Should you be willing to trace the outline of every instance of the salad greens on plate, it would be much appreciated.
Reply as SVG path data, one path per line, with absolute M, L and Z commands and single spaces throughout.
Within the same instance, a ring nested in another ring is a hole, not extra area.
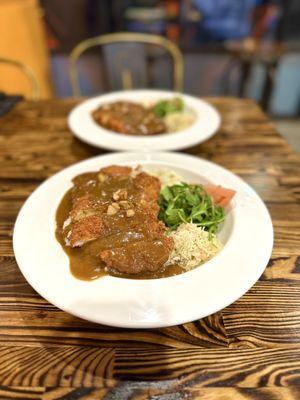
M 215 204 L 212 198 L 205 190 L 202 185 L 192 185 L 183 182 L 170 186 L 165 186 L 161 191 L 159 199 L 160 210 L 159 217 L 171 230 L 175 230 L 183 223 L 192 223 L 206 230 L 210 233 L 216 233 L 219 225 L 225 218 L 224 208 Z

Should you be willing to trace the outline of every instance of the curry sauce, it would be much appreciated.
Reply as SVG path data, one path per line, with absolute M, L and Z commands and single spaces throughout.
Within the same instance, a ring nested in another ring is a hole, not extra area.
M 107 173 L 103 172 L 82 174 L 73 179 L 74 186 L 65 194 L 59 205 L 56 215 L 56 237 L 69 258 L 71 272 L 76 278 L 84 280 L 93 280 L 105 275 L 110 275 L 133 279 L 149 279 L 167 277 L 185 272 L 182 268 L 176 265 L 165 267 L 164 265 L 172 249 L 171 239 L 166 236 L 166 229 L 157 219 L 158 209 L 157 200 L 157 191 L 160 187 L 154 181 L 149 179 L 150 175 L 143 173 L 133 176 L 124 170 L 122 174 Z M 71 246 L 69 239 L 76 234 L 76 228 L 79 233 Z M 88 235 L 86 241 L 84 235 Z

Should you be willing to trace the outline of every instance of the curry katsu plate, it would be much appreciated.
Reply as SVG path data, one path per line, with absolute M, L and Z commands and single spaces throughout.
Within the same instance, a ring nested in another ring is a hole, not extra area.
M 227 170 L 210 162 L 190 156 L 173 153 L 131 153 L 127 152 L 96 157 L 76 164 L 56 174 L 41 185 L 28 199 L 22 208 L 16 221 L 13 240 L 16 259 L 23 274 L 32 287 L 46 299 L 58 307 L 74 315 L 96 322 L 114 326 L 140 328 L 169 326 L 195 320 L 215 312 L 230 304 L 246 292 L 262 274 L 271 254 L 273 239 L 273 230 L 268 212 L 258 195 L 242 180 Z
M 153 151 L 164 150 L 177 150 L 198 144 L 215 134 L 220 124 L 220 117 L 217 111 L 209 103 L 194 97 L 169 91 L 151 90 L 132 90 L 106 94 L 84 101 L 72 110 L 68 119 L 69 127 L 78 138 L 92 145 L 113 150 L 149 150 Z

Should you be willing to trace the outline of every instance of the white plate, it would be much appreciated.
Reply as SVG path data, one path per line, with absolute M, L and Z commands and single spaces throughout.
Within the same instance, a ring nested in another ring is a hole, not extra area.
M 245 293 L 257 280 L 263 272 L 271 254 L 273 239 L 273 231 L 270 216 L 264 204 L 252 188 L 231 172 L 213 163 L 187 155 L 172 153 L 129 153 L 125 152 L 88 159 L 65 169 L 44 182 L 28 199 L 22 208 L 16 221 L 13 240 L 15 256 L 20 269 L 31 286 L 43 297 L 61 309 L 79 317 L 96 322 L 114 326 L 136 328 L 152 328 L 180 324 L 207 316 L 229 305 Z M 226 220 L 219 236 L 224 245 L 220 253 L 208 262 L 187 273 L 167 278 L 148 280 L 133 280 L 106 276 L 90 282 L 78 280 L 70 274 L 68 258 L 55 238 L 55 213 L 62 196 L 71 186 L 71 179 L 79 173 L 96 170 L 111 164 L 120 164 L 134 166 L 140 164 L 147 170 L 162 168 L 170 168 L 178 172 L 186 181 L 199 182 L 210 182 L 234 189 L 237 193 L 228 211 Z
M 68 124 L 73 133 L 80 139 L 94 146 L 108 149 L 125 151 L 132 150 L 160 151 L 169 150 L 177 150 L 198 144 L 206 140 L 216 133 L 220 125 L 220 117 L 218 112 L 210 105 L 206 102 L 197 98 L 190 96 L 168 91 L 150 90 L 133 90 L 127 91 L 114 92 L 87 100 L 75 107 L 71 112 L 68 118 Z M 120 134 L 107 130 L 96 124 L 90 113 L 102 104 L 119 100 L 126 100 L 138 102 L 145 101 L 154 102 L 163 99 L 172 98 L 179 95 L 183 100 L 187 108 L 191 110 L 195 115 L 195 122 L 188 128 L 178 132 L 155 135 L 147 137 Z

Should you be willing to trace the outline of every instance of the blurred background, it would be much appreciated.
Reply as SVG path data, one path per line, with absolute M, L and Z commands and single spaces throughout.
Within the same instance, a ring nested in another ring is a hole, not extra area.
M 18 94 L 31 99 L 32 92 L 25 69 L 38 82 L 40 99 L 74 96 L 70 80 L 70 54 L 76 45 L 89 38 L 116 32 L 139 32 L 159 35 L 178 45 L 184 60 L 183 92 L 197 96 L 232 96 L 253 98 L 272 118 L 278 129 L 296 149 L 300 150 L 300 0 L 292 0 L 74 0 L 70 1 L 54 0 L 0 0 L 0 92 Z M 77 63 L 81 92 L 85 97 L 123 88 L 118 76 L 118 68 L 121 64 L 132 72 L 131 86 L 172 89 L 172 61 L 169 54 L 153 44 L 146 50 L 144 45 L 137 44 L 109 45 L 91 49 L 83 53 Z M 13 62 L 22 63 L 16 66 Z

